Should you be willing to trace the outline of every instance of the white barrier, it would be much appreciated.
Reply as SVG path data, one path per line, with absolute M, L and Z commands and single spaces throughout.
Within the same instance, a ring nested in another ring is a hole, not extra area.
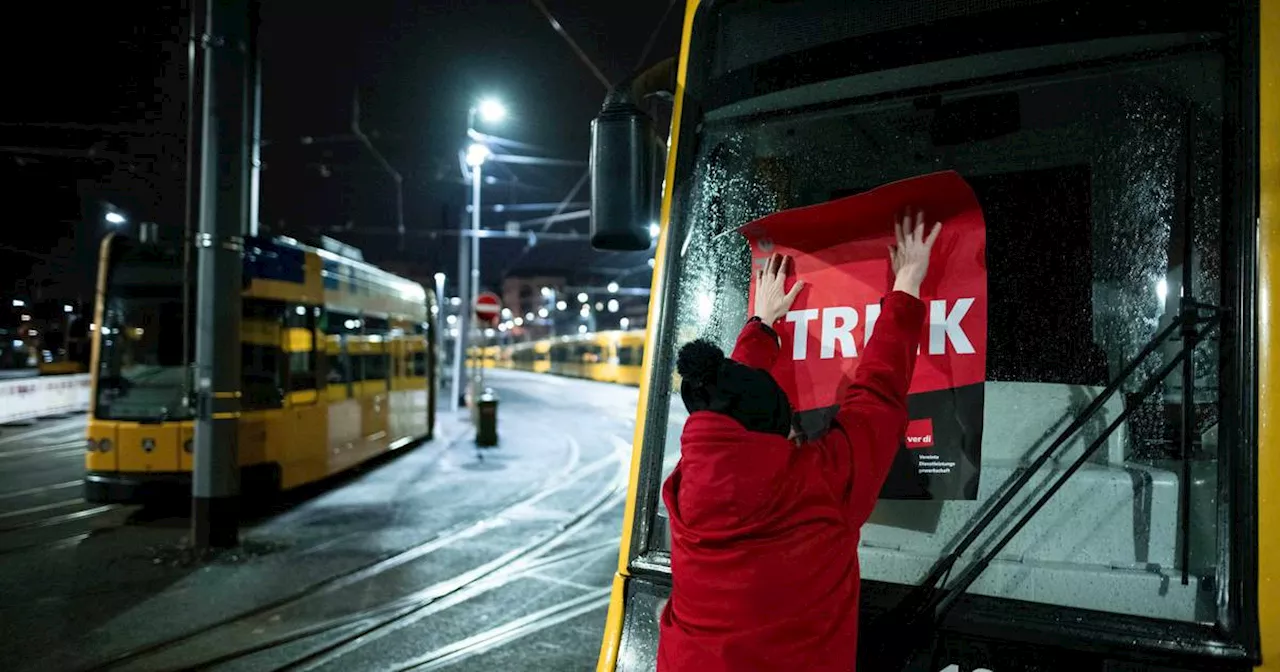
M 90 391 L 90 374 L 73 374 L 0 381 L 0 424 L 49 416 L 83 412 L 88 410 Z

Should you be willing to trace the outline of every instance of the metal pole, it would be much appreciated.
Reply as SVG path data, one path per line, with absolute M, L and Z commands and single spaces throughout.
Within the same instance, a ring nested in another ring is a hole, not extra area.
M 464 345 L 468 332 L 468 311 L 460 307 L 457 317 L 457 334 L 454 340 L 453 403 L 452 407 L 455 412 L 459 410 L 463 392 L 463 377 L 465 362 L 465 349 Z M 468 295 L 469 270 L 468 269 L 470 257 L 467 253 L 468 236 L 459 236 L 458 251 L 458 295 L 464 302 Z
M 205 29 L 193 35 L 197 48 L 204 51 L 204 96 L 198 112 L 203 119 L 201 136 L 190 139 L 199 144 L 200 176 L 199 184 L 198 233 L 195 243 L 198 266 L 196 321 L 196 406 L 192 498 L 192 540 L 195 548 L 228 547 L 238 544 L 236 500 L 238 492 L 237 430 L 240 407 L 240 338 L 242 253 L 245 233 L 252 218 L 251 208 L 254 107 L 251 95 L 257 0 L 225 0 L 216 2 L 198 2 L 193 10 L 194 25 Z
M 470 287 L 471 291 L 470 299 L 464 308 L 473 312 L 480 289 L 480 258 L 479 254 L 480 240 L 478 234 L 480 230 L 482 169 L 482 162 L 472 169 L 472 200 L 471 227 L 473 240 L 471 242 L 471 265 L 470 269 L 471 279 Z M 481 352 L 476 365 L 478 385 L 475 394 L 482 392 L 484 373 L 484 365 L 483 352 Z M 478 347 L 483 348 L 483 342 L 479 337 L 482 333 L 482 326 L 477 319 L 475 323 Z

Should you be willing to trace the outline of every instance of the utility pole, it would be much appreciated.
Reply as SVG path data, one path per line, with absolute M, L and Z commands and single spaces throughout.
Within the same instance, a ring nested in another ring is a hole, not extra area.
M 195 254 L 198 265 L 196 307 L 196 410 L 192 492 L 192 543 L 197 549 L 234 547 L 238 542 L 237 500 L 239 481 L 237 434 L 241 400 L 240 360 L 241 284 L 244 238 L 257 214 L 249 211 L 256 205 L 253 166 L 257 103 L 256 51 L 257 0 L 194 0 L 192 11 L 191 74 L 203 84 L 193 88 L 190 115 L 200 131 L 190 137 L 198 178 L 188 186 L 197 191 Z

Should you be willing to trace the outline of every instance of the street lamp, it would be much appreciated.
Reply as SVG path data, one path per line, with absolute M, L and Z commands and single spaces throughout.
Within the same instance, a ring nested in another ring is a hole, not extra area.
M 484 143 L 475 142 L 468 147 L 465 158 L 466 164 L 471 170 L 472 186 L 470 260 L 470 274 L 459 272 L 463 279 L 470 275 L 465 292 L 466 304 L 461 312 L 465 320 L 464 325 L 471 322 L 469 313 L 479 292 L 479 238 L 481 205 L 482 165 L 493 154 Z M 500 121 L 505 115 L 506 110 L 497 100 L 483 99 L 469 109 L 467 135 L 469 139 L 476 139 L 475 124 L 477 113 L 484 122 L 493 123 Z M 469 337 L 471 330 L 464 326 L 455 345 L 454 392 L 454 408 L 456 412 L 461 394 L 462 363 L 464 350 L 462 341 Z M 459 263 L 467 259 L 466 250 L 468 235 L 459 235 Z
M 117 212 L 112 211 L 105 214 L 105 219 L 109 224 L 119 225 L 126 222 L 126 218 Z

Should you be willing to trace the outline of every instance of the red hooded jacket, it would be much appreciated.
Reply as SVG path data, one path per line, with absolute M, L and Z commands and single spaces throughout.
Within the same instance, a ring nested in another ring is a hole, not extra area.
M 706 411 L 691 413 L 683 429 L 681 458 L 662 488 L 670 518 L 672 591 L 661 617 L 657 668 L 659 672 L 848 671 L 855 670 L 860 576 L 857 553 L 861 527 L 871 512 L 907 428 L 906 400 L 925 315 L 924 303 L 908 294 L 894 291 L 882 301 L 882 311 L 831 430 L 820 439 L 797 447 L 782 436 L 749 432 L 728 416 Z M 754 320 L 741 331 L 731 358 L 741 363 L 770 371 L 781 345 L 770 331 Z

